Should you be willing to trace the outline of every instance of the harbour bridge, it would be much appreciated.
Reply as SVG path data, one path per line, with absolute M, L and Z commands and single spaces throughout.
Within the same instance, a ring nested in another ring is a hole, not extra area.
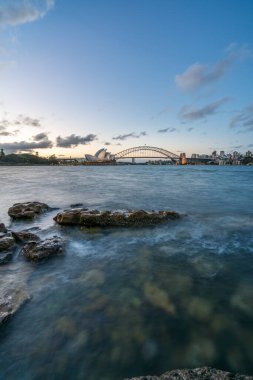
M 134 162 L 136 158 L 141 158 L 162 159 L 168 159 L 174 162 L 175 163 L 179 161 L 179 156 L 171 152 L 161 148 L 148 146 L 144 145 L 146 146 L 140 146 L 127 149 L 120 152 L 114 155 L 115 159 L 115 160 L 124 159 L 128 159 L 130 158 Z

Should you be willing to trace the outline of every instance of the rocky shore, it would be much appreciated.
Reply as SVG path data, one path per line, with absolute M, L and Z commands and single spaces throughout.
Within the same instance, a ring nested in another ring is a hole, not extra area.
M 154 211 L 150 212 L 142 210 L 129 211 L 107 211 L 89 210 L 82 208 L 80 204 L 72 204 L 71 208 L 58 213 L 54 218 L 57 224 L 71 226 L 84 226 L 88 228 L 96 226 L 103 227 L 142 227 L 164 223 L 167 221 L 178 219 L 180 215 L 173 211 Z M 9 229 L 2 223 L 0 223 L 0 265 L 10 264 L 15 257 L 23 257 L 27 260 L 33 262 L 42 262 L 53 256 L 63 255 L 65 251 L 65 240 L 58 236 L 53 236 L 42 241 L 40 237 L 29 230 L 13 231 Z M 21 306 L 25 301 L 29 300 L 30 296 L 22 283 L 21 287 L 12 284 L 3 286 L 0 291 L 0 324 L 9 319 Z M 46 204 L 41 202 L 34 201 L 34 202 L 17 203 L 8 209 L 8 215 L 14 220 L 27 220 L 36 219 L 36 217 L 53 209 Z
M 203 368 L 187 369 L 175 370 L 167 372 L 160 376 L 147 376 L 135 378 L 127 379 L 124 380 L 253 380 L 253 376 L 247 376 L 238 374 L 234 374 L 213 368 L 209 367 L 201 367 Z

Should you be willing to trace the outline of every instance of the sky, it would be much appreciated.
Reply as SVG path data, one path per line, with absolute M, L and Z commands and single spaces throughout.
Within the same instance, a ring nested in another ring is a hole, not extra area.
M 189 157 L 192 153 L 209 154 L 214 150 L 228 152 L 253 150 L 253 0 L 44 0 L 0 0 L 0 147 L 7 152 L 38 152 L 42 156 L 82 157 L 86 154 L 93 154 L 103 146 L 113 153 L 144 144 L 166 149 L 174 153 L 185 152 Z

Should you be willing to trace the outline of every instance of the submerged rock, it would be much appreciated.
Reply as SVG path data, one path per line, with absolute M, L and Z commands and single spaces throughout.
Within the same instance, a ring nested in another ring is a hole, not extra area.
M 101 227 L 112 226 L 138 226 L 153 225 L 165 222 L 171 220 L 177 219 L 181 216 L 176 212 L 172 211 L 168 211 L 148 212 L 143 210 L 131 211 L 121 212 L 123 211 L 100 211 L 96 210 L 88 211 L 85 209 L 69 209 L 71 210 L 66 210 L 57 214 L 54 219 L 58 224 L 65 225 L 80 225 L 88 227 L 101 226 Z
M 63 239 L 57 236 L 53 236 L 52 238 L 49 238 L 43 241 L 36 242 L 34 241 L 30 242 L 25 245 L 21 251 L 21 254 L 31 261 L 35 261 L 36 262 L 54 255 L 58 255 L 63 254 L 64 243 Z
M 233 295 L 231 299 L 231 303 L 234 308 L 247 315 L 251 317 L 253 316 L 253 296 L 252 298 L 253 292 L 253 285 L 250 283 L 245 282 L 241 282 L 238 287 L 236 291 Z
M 28 300 L 30 299 L 30 298 L 25 288 L 18 288 L 20 289 L 12 288 L 4 288 L 6 289 L 1 289 L 0 296 L 0 324 L 4 322 L 9 319 L 12 315 L 16 313 L 19 308 Z
M 171 301 L 167 293 L 162 289 L 158 288 L 155 284 L 148 282 L 144 284 L 144 295 L 147 300 L 155 307 L 157 307 L 162 309 L 167 313 L 173 315 L 177 312 L 174 305 Z
M 58 320 L 57 319 L 54 325 L 54 331 L 58 333 L 67 337 L 72 337 L 77 334 L 78 329 L 77 328 L 77 327 L 72 319 L 65 316 L 61 316 Z
M 135 378 L 130 379 L 132 380 L 253 380 L 253 376 L 249 376 L 234 374 L 220 370 L 208 367 L 203 367 L 201 368 L 189 369 L 175 370 L 167 372 L 160 376 L 146 376 Z M 129 378 L 124 380 L 130 380 Z
M 40 239 L 37 235 L 25 230 L 24 231 L 14 232 L 13 230 L 12 234 L 13 238 L 19 243 L 26 243 L 34 241 L 40 241 Z
M 185 305 L 187 309 L 188 315 L 197 320 L 202 321 L 207 321 L 211 319 L 213 315 L 213 310 L 214 306 L 211 301 L 212 300 L 200 297 L 192 296 L 194 297 L 187 296 L 186 305 Z
M 103 271 L 96 269 L 92 269 L 92 270 L 85 272 L 81 275 L 80 281 L 83 282 L 87 283 L 90 286 L 94 287 L 103 285 L 105 281 L 105 274 Z
M 17 203 L 10 207 L 8 211 L 8 215 L 14 219 L 32 219 L 36 216 L 48 210 L 49 210 L 49 206 L 46 204 L 39 202 L 27 202 L 25 203 Z

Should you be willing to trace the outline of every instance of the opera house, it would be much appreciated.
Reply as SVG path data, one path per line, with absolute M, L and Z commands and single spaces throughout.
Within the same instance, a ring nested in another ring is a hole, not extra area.
M 96 152 L 94 156 L 89 154 L 85 154 L 85 160 L 88 162 L 106 162 L 115 160 L 114 154 L 113 156 L 109 151 L 108 153 L 106 148 L 102 148 Z

